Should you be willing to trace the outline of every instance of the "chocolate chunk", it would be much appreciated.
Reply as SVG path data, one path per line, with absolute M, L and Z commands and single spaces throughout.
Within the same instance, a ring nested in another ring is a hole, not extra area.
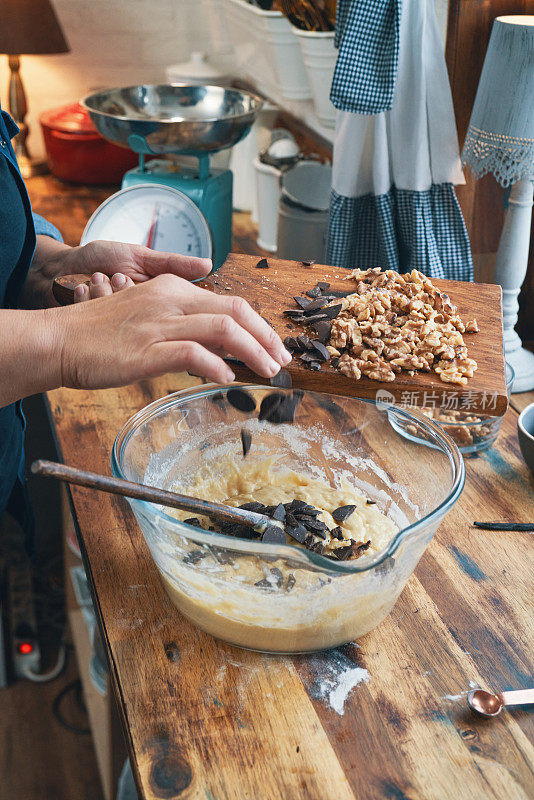
M 194 526 L 200 527 L 201 524 L 199 519 L 195 517 L 191 517 L 193 518 L 188 518 L 184 520 L 184 523 Z
M 272 514 L 272 518 L 278 521 L 284 521 L 286 517 L 286 512 L 283 504 L 281 502 L 275 509 Z
M 287 540 L 285 532 L 277 526 L 268 526 L 263 533 L 261 538 L 262 542 L 266 543 L 279 544 L 286 544 Z
M 290 537 L 301 543 L 305 544 L 307 539 L 309 536 L 308 532 L 305 527 L 301 525 L 297 525 L 296 527 L 286 527 L 286 531 Z
M 345 291 L 335 291 L 333 290 L 329 293 L 332 298 L 345 298 L 349 296 L 355 292 L 353 290 Z
M 256 409 L 256 402 L 252 396 L 244 390 L 240 389 L 230 389 L 226 396 L 229 403 L 236 409 L 244 413 L 250 413 Z
M 271 568 L 270 571 L 275 581 L 277 586 L 279 587 L 282 585 L 283 581 L 283 576 L 281 571 L 277 568 Z
M 262 258 L 261 260 L 257 262 L 256 267 L 256 268 L 265 269 L 269 268 L 269 266 L 268 262 L 266 258 Z
M 301 401 L 303 395 L 296 391 L 291 394 L 275 393 L 266 396 L 262 401 L 259 414 L 259 419 L 268 421 L 274 424 L 289 423 L 293 422 L 296 409 Z
M 259 416 L 260 421 L 268 418 L 272 412 L 276 409 L 279 404 L 282 397 L 285 397 L 280 393 L 273 393 L 265 396 L 262 400 L 260 405 Z
M 200 550 L 191 550 L 183 559 L 183 563 L 195 565 L 209 554 Z
M 285 591 L 287 592 L 291 591 L 294 586 L 296 582 L 295 576 L 293 574 L 289 574 L 286 583 L 285 587 Z
M 305 335 L 298 335 L 297 338 L 297 342 L 302 348 L 306 350 L 310 347 L 311 341 L 309 337 Z
M 366 543 L 360 542 L 353 542 L 352 546 L 353 548 L 353 557 L 357 558 L 361 556 L 371 545 L 371 541 L 369 539 Z
M 322 361 L 327 362 L 330 358 L 330 354 L 324 344 L 317 340 L 312 340 L 311 343 L 312 347 L 316 350 L 320 357 Z
M 338 316 L 342 308 L 341 304 L 337 304 L 339 305 L 330 306 L 323 309 L 323 313 L 325 314 L 328 319 L 333 319 Z
M 334 538 L 338 540 L 343 540 L 344 538 L 342 530 L 340 526 L 338 526 L 330 530 L 330 534 L 332 538 Z
M 307 296 L 313 299 L 315 299 L 319 297 L 321 291 L 318 285 L 316 285 L 316 286 L 306 292 Z
M 292 388 L 292 379 L 290 374 L 286 369 L 281 368 L 279 372 L 274 376 L 270 380 L 270 384 L 275 387 L 288 389 Z
M 343 522 L 351 516 L 356 509 L 356 505 L 346 505 L 338 508 L 332 512 L 332 516 L 335 521 L 339 522 Z
M 375 505 L 376 503 L 376 501 L 369 499 L 367 499 L 366 502 L 367 505 Z
M 322 542 L 318 542 L 314 544 L 313 544 L 311 548 L 310 549 L 315 552 L 319 554 L 323 554 L 325 548 L 325 544 Z
M 262 579 L 254 584 L 256 587 L 261 588 L 270 589 L 274 589 L 274 587 L 272 583 L 267 579 Z
M 297 351 L 301 349 L 299 344 L 296 338 L 289 336 L 284 339 L 284 346 L 290 351 Z
M 310 534 L 309 533 L 304 541 L 304 544 L 306 547 L 311 548 L 315 541 L 314 536 Z
M 309 368 L 314 371 L 319 371 L 321 368 L 321 362 L 313 360 L 309 363 Z
M 307 507 L 307 503 L 305 501 L 298 499 L 295 498 L 289 503 L 287 507 L 294 511 L 295 510 L 303 510 Z
M 309 352 L 303 352 L 301 356 L 301 360 L 306 363 L 309 363 L 316 360 L 316 356 L 313 354 Z
M 352 544 L 335 549 L 333 552 L 333 556 L 339 560 L 343 561 L 347 559 L 352 553 Z
M 318 282 L 317 285 L 322 292 L 327 291 L 330 287 L 330 283 L 324 282 Z
M 316 322 L 313 326 L 318 338 L 318 340 L 324 344 L 330 337 L 331 333 L 331 323 L 327 320 L 321 320 L 323 321 Z
M 224 406 L 224 397 L 223 393 L 219 391 L 215 393 L 208 396 L 209 401 L 222 407 Z
M 327 301 L 324 297 L 318 297 L 320 298 L 310 301 L 304 312 L 306 316 L 307 315 L 312 312 L 318 310 L 322 308 L 326 305 Z
M 313 260 L 301 260 L 300 264 L 301 263 L 304 266 L 309 267 L 313 266 L 316 262 Z
M 308 298 L 300 296 L 295 296 L 294 299 L 295 301 L 302 309 L 306 309 L 311 303 L 311 302 Z
M 252 438 L 251 433 L 241 428 L 240 434 L 242 446 L 243 456 L 245 458 L 250 450 Z
M 298 321 L 295 317 L 294 321 L 300 323 L 309 325 L 313 323 L 337 316 L 338 312 L 332 316 L 332 315 L 325 313 L 331 309 L 326 308 L 316 314 L 313 314 L 308 317 L 302 316 Z
M 283 311 L 283 315 L 290 317 L 293 321 L 297 322 L 302 322 L 305 318 L 302 312 L 298 310 L 294 309 L 288 309 Z
M 265 505 L 260 502 L 256 501 L 253 501 L 240 505 L 239 508 L 257 513 L 265 513 Z
M 323 521 L 310 516 L 305 522 L 301 516 L 301 519 L 307 528 L 311 530 L 314 533 L 320 532 L 321 534 L 328 530 L 326 525 Z
M 218 562 L 223 565 L 228 564 L 234 564 L 231 554 L 227 551 L 223 549 L 219 549 L 212 546 L 210 549 L 213 555 Z

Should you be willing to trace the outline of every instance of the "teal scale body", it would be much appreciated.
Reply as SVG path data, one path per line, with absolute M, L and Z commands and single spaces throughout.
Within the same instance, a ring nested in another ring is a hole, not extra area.
M 231 249 L 232 243 L 232 208 L 233 174 L 229 169 L 210 169 L 208 155 L 200 156 L 198 169 L 187 166 L 178 165 L 172 161 L 161 159 L 153 159 L 145 163 L 142 154 L 139 166 L 125 173 L 122 183 L 122 189 L 141 183 L 148 183 L 164 185 L 180 191 L 192 200 L 207 220 L 211 233 L 213 249 L 212 261 L 214 271 L 221 267 Z

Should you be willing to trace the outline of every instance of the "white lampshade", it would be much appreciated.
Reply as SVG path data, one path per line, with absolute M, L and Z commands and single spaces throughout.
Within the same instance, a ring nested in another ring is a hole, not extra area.
M 504 187 L 522 178 L 534 180 L 534 16 L 501 16 L 495 19 L 462 154 L 462 163 L 470 167 L 476 179 L 490 171 Z

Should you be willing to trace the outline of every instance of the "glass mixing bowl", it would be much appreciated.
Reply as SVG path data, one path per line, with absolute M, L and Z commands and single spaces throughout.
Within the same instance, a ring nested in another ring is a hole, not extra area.
M 276 468 L 293 470 L 326 480 L 333 488 L 345 482 L 373 501 L 400 529 L 383 551 L 351 561 L 336 561 L 296 545 L 267 544 L 204 530 L 177 520 L 169 509 L 139 500 L 129 500 L 171 599 L 186 618 L 214 636 L 242 647 L 269 652 L 304 652 L 334 647 L 359 638 L 379 624 L 389 613 L 441 521 L 459 498 L 465 479 L 463 460 L 454 442 L 434 422 L 418 414 L 399 409 L 380 410 L 370 401 L 305 392 L 292 424 L 275 425 L 234 409 L 226 399 L 227 390 L 211 384 L 174 393 L 145 407 L 128 421 L 115 439 L 111 467 L 116 477 L 169 489 L 178 484 L 183 488 L 209 462 L 212 471 L 230 458 L 238 465 L 243 458 L 240 432 L 244 428 L 251 433 L 253 444 L 246 461 L 276 456 Z M 245 385 L 259 405 L 263 397 L 274 390 L 269 387 Z M 413 425 L 420 434 L 419 441 L 411 441 L 395 429 Z

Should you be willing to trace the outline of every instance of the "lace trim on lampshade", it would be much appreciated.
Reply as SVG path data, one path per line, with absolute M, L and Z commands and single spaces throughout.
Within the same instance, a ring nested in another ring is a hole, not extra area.
M 502 186 L 506 187 L 522 178 L 534 180 L 534 139 L 520 138 L 487 132 L 470 125 L 466 138 L 462 154 L 462 162 L 464 166 L 469 166 L 473 176 L 477 179 L 490 172 Z

